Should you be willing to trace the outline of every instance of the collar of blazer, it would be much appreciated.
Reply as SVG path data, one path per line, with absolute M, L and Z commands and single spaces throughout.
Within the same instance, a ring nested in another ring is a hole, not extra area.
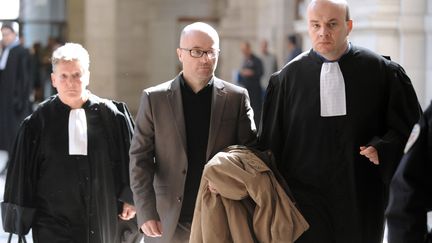
M 206 155 L 208 161 L 213 153 L 214 146 L 216 139 L 220 126 L 227 97 L 226 93 L 225 86 L 222 80 L 214 76 L 213 77 L 213 85 L 212 102 L 209 135 L 207 148 Z M 174 79 L 173 79 L 168 88 L 169 91 L 167 96 L 170 104 L 171 110 L 174 115 L 175 125 L 178 132 L 182 140 L 182 144 L 185 151 L 186 151 L 186 136 L 183 110 L 181 92 L 180 86 L 181 84 L 180 77 L 181 73 Z
M 219 93 L 220 95 L 225 94 L 225 89 L 224 91 L 225 86 L 222 80 L 218 78 L 215 76 L 212 77 L 213 83 L 213 88 L 214 92 L 216 90 L 218 95 Z M 169 91 L 173 92 L 180 91 L 181 79 L 182 74 L 183 76 L 183 72 L 181 72 L 173 79 L 168 88 Z

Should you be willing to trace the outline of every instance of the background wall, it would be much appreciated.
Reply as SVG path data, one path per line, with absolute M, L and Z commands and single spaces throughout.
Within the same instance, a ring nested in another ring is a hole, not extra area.
M 176 56 L 180 31 L 184 25 L 196 21 L 208 22 L 218 30 L 221 38 L 221 54 L 217 75 L 232 82 L 233 73 L 240 67 L 242 58 L 239 46 L 242 40 L 251 41 L 254 53 L 259 54 L 259 42 L 264 39 L 269 40 L 270 48 L 276 54 L 281 67 L 286 54 L 286 35 L 298 32 L 302 37 L 304 50 L 311 48 L 306 32 L 305 11 L 308 1 L 302 0 L 118 0 L 68 1 L 68 35 L 70 39 L 85 43 L 92 56 L 91 70 L 92 74 L 91 89 L 99 95 L 126 101 L 134 112 L 136 111 L 142 89 L 168 80 L 177 75 L 181 67 Z M 432 0 L 368 0 L 360 1 L 348 0 L 354 25 L 350 39 L 354 44 L 364 46 L 384 55 L 388 55 L 404 66 L 414 85 L 421 103 L 424 107 L 432 97 L 432 26 Z

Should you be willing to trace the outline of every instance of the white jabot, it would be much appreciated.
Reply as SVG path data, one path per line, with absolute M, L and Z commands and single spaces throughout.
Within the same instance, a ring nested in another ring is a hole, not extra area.
M 79 109 L 71 109 L 69 116 L 68 132 L 69 138 L 69 155 L 87 155 L 87 147 L 88 143 L 87 132 L 87 126 L 85 110 L 81 108 Z
M 324 62 L 322 65 L 320 77 L 320 96 L 321 116 L 324 117 L 341 116 L 346 115 L 346 103 L 345 84 L 343 76 L 340 68 L 338 62 Z

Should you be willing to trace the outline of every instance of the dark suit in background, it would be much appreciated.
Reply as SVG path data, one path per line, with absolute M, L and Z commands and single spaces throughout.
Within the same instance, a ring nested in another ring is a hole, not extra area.
M 29 99 L 31 87 L 30 70 L 30 56 L 28 50 L 23 47 L 19 42 L 18 38 L 13 30 L 9 29 L 9 26 L 5 25 L 1 27 L 4 38 L 3 43 L 4 46 L 2 56 L 7 55 L 7 60 L 4 68 L 0 67 L 0 150 L 10 152 L 21 121 L 30 114 L 30 101 Z M 6 42 L 7 38 L 11 38 L 11 43 Z M 6 54 L 6 50 L 9 46 L 8 54 Z

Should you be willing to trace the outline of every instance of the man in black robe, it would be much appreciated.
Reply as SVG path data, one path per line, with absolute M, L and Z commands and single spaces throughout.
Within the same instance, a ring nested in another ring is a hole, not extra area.
M 28 50 L 21 45 L 17 34 L 12 25 L 8 23 L 4 23 L 1 28 L 2 36 L 2 51 L 0 57 L 0 150 L 10 153 L 11 148 L 21 122 L 24 118 L 30 114 L 30 99 L 29 99 L 31 87 L 30 68 L 30 56 Z
M 347 41 L 352 26 L 346 1 L 340 0 L 312 0 L 307 9 L 308 30 L 313 46 L 311 50 L 300 55 L 271 77 L 264 104 L 262 124 L 259 134 L 260 147 L 272 149 L 278 162 L 278 167 L 291 189 L 301 211 L 310 225 L 310 229 L 303 234 L 297 242 L 306 243 L 381 243 L 383 235 L 384 211 L 387 200 L 387 187 L 402 154 L 403 148 L 412 127 L 421 114 L 416 96 L 410 80 L 399 65 L 366 49 L 355 46 Z
M 388 243 L 413 243 L 432 242 L 432 233 L 428 227 L 428 214 L 432 209 L 432 182 L 431 178 L 432 172 L 432 103 L 431 103 L 420 120 L 413 128 L 405 148 L 403 157 L 391 182 L 390 191 L 389 204 L 386 212 L 388 229 Z
M 41 104 L 32 115 L 25 119 L 20 129 L 10 159 L 2 208 L 3 225 L 5 231 L 25 236 L 31 227 L 34 243 L 58 243 L 62 242 L 87 243 L 139 242 L 139 239 L 130 239 L 137 234 L 136 222 L 134 228 L 125 226 L 135 215 L 128 174 L 128 151 L 132 134 L 133 124 L 128 111 L 124 104 L 103 99 L 91 94 L 87 89 L 89 82 L 89 53 L 79 44 L 69 43 L 55 50 L 52 57 L 53 72 L 51 76 L 53 86 L 57 89 L 58 95 L 52 96 Z

